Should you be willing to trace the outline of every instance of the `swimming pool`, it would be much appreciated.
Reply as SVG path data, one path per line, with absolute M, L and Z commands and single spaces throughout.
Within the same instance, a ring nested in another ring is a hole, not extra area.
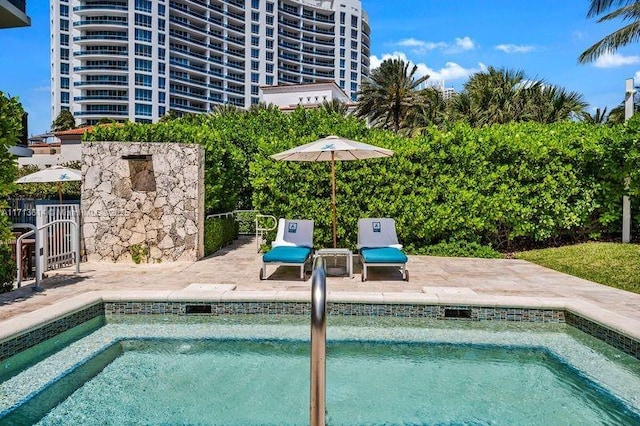
M 640 368 L 638 361 L 571 327 L 560 324 L 487 324 L 409 319 L 330 317 L 327 358 L 327 417 L 329 424 L 401 424 L 405 423 L 474 424 L 632 424 L 640 422 Z M 167 318 L 153 321 L 128 318 L 110 322 L 0 384 L 0 410 L 21 406 L 9 416 L 28 416 L 45 424 L 110 424 L 135 423 L 168 424 L 308 424 L 309 373 L 308 344 L 309 327 L 307 318 L 287 318 L 234 316 L 222 318 L 182 318 L 176 322 Z

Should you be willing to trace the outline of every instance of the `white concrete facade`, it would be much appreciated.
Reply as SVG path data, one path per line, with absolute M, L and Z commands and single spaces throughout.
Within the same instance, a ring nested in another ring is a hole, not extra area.
M 121 121 L 154 122 L 171 110 L 179 114 L 207 112 L 220 104 L 230 104 L 245 108 L 260 101 L 260 87 L 287 84 L 305 84 L 332 80 L 353 100 L 363 77 L 369 75 L 370 33 L 368 17 L 358 0 L 51 0 L 51 29 L 52 121 L 64 109 L 70 109 L 79 124 L 95 124 L 104 117 Z
M 261 87 L 262 94 L 261 101 L 266 104 L 272 104 L 284 109 L 293 109 L 300 105 L 306 107 L 315 107 L 319 106 L 324 102 L 330 102 L 335 99 L 348 105 L 352 104 L 351 100 L 348 95 L 333 82 L 326 82 L 324 83 L 318 83 L 295 85 L 289 85 L 269 86 Z

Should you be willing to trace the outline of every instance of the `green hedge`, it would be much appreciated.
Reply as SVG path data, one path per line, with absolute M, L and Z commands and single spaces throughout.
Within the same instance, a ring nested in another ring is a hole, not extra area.
M 238 225 L 234 218 L 210 218 L 205 220 L 204 239 L 204 248 L 205 256 L 208 256 L 221 248 L 229 244 L 238 237 Z
M 410 252 L 419 252 L 426 246 L 462 241 L 503 249 L 515 240 L 541 241 L 564 236 L 584 236 L 620 230 L 623 175 L 637 172 L 637 120 L 623 129 L 568 122 L 546 125 L 535 123 L 516 123 L 474 129 L 462 123 L 453 125 L 445 131 L 430 129 L 425 136 L 409 139 L 374 130 L 363 132 L 357 140 L 395 150 L 392 158 L 336 163 L 339 246 L 355 247 L 359 217 L 395 217 L 399 237 Z M 310 137 L 302 139 L 283 139 L 277 144 L 262 143 L 251 167 L 255 208 L 278 217 L 309 218 L 316 222 L 315 243 L 319 246 L 331 245 L 330 186 L 329 163 L 274 162 L 267 156 L 314 139 Z M 638 181 L 636 176 L 631 192 L 636 206 Z M 354 134 L 345 131 L 342 136 L 354 138 Z M 640 215 L 636 213 L 633 222 L 637 226 Z

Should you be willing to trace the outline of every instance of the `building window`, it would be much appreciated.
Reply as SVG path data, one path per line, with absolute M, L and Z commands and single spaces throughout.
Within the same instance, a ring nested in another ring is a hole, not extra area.
M 69 49 L 67 48 L 61 48 L 60 51 L 60 59 L 63 60 L 69 60 Z
M 60 73 L 63 75 L 69 75 L 69 64 L 67 63 L 60 63 Z
M 268 52 L 270 51 L 266 52 L 266 60 L 269 61 L 273 61 L 273 52 Z
M 69 6 L 67 5 L 60 5 L 60 16 L 64 17 L 68 17 L 69 15 Z
M 356 50 L 358 49 L 358 42 L 354 40 L 352 40 L 351 43 L 351 49 Z
M 161 31 L 165 31 L 165 19 L 159 18 L 158 19 L 158 29 Z
M 346 33 L 346 30 L 344 26 L 341 26 L 340 29 L 340 36 L 344 37 Z
M 271 76 L 267 75 L 265 80 L 267 85 L 273 85 L 273 76 Z
M 343 38 L 341 38 L 340 41 L 340 45 L 341 47 L 345 47 L 346 43 L 346 40 Z
M 145 45 L 137 43 L 135 45 L 135 52 L 136 56 L 152 57 L 152 47 L 149 45 Z
M 341 79 L 344 79 L 345 77 L 345 70 L 340 70 L 339 73 Z
M 66 19 L 60 19 L 60 30 L 63 31 L 69 31 L 69 21 Z
M 60 80 L 60 87 L 63 89 L 69 89 L 70 81 L 71 80 L 67 77 L 62 77 Z
M 60 42 L 61 46 L 69 46 L 69 35 L 67 34 L 61 34 L 60 37 Z
M 271 15 L 267 16 L 266 17 L 266 24 L 269 25 L 273 25 L 274 20 L 273 16 L 269 16 Z
M 150 105 L 144 104 L 140 104 L 136 103 L 135 106 L 135 115 L 142 116 L 151 116 L 152 114 L 152 106 Z
M 357 62 L 351 62 L 351 69 L 353 70 L 357 70 L 358 66 Z
M 357 39 L 358 37 L 358 31 L 354 29 L 352 29 L 351 32 L 351 38 L 353 39 Z
M 269 13 L 273 13 L 274 9 L 274 3 L 272 2 L 267 2 L 266 5 L 266 11 Z
M 252 24 L 251 26 L 251 30 L 252 34 L 259 34 L 259 28 L 260 28 L 258 24 Z
M 358 52 L 356 51 L 352 51 L 351 54 L 351 59 L 353 60 L 357 60 L 358 58 Z
M 259 12 L 251 12 L 252 21 L 259 21 L 260 16 Z
M 259 83 L 259 74 L 257 73 L 251 73 L 251 82 L 254 83 Z
M 161 91 L 158 93 L 159 103 L 164 104 L 166 101 L 166 93 L 162 91 Z
M 165 5 L 159 4 L 158 7 L 158 13 L 160 16 L 164 16 L 165 14 Z
M 259 61 L 251 61 L 251 69 L 255 71 L 259 70 Z
M 166 79 L 163 77 L 159 77 L 158 82 L 159 89 L 165 89 Z
M 273 73 L 273 64 L 266 64 L 266 72 L 269 73 Z
M 259 9 L 260 5 L 260 1 L 258 0 L 252 0 L 252 8 L 255 9 Z
M 152 41 L 152 32 L 150 31 L 136 28 L 135 31 L 135 40 L 139 41 L 150 42 Z
M 343 25 L 345 24 L 346 18 L 346 13 L 344 12 L 340 12 L 340 24 Z
M 135 10 L 145 12 L 151 13 L 152 7 L 151 1 L 149 0 L 136 0 L 135 3 Z
M 65 104 L 69 104 L 70 97 L 69 92 L 62 91 L 61 94 L 61 103 Z
M 165 46 L 165 34 L 158 34 L 158 41 L 159 45 Z
M 256 36 L 252 36 L 251 38 L 251 42 L 252 46 L 259 46 L 259 44 L 260 38 Z
M 166 107 L 164 106 L 160 106 L 158 109 L 158 113 L 160 117 L 164 116 L 166 113 Z
M 340 59 L 340 68 L 345 68 L 346 64 L 345 66 L 345 61 L 344 59 Z
M 266 48 L 269 49 L 273 49 L 273 40 L 268 40 L 270 39 L 266 40 Z
M 251 94 L 254 95 L 259 95 L 259 86 L 253 85 L 251 87 Z
M 144 71 L 151 72 L 152 70 L 152 62 L 153 61 L 136 58 L 135 61 L 135 70 L 140 71 Z
M 260 101 L 259 98 L 253 97 L 251 99 L 251 103 L 252 105 L 256 105 L 259 104 Z
M 146 101 L 151 102 L 152 100 L 152 91 L 147 89 L 142 89 L 136 88 L 135 91 L 135 100 L 142 101 Z
M 136 73 L 135 76 L 135 85 L 140 86 L 151 87 L 152 85 L 152 76 L 143 74 Z
M 351 72 L 351 80 L 353 81 L 357 81 L 358 77 L 356 72 Z
M 135 15 L 135 25 L 138 26 L 146 27 L 150 28 L 152 25 L 152 20 L 151 16 L 139 14 L 137 12 Z
M 340 57 L 342 58 L 346 57 L 345 56 L 346 49 L 344 48 L 340 48 Z
M 354 15 L 352 15 L 351 18 L 351 25 L 353 28 L 357 28 L 358 26 L 358 17 Z
M 158 57 L 160 60 L 164 60 L 165 58 L 166 53 L 166 49 L 164 48 L 158 48 Z
M 353 82 L 351 84 L 351 91 L 353 92 L 357 92 L 357 83 Z
M 256 59 L 259 58 L 259 49 L 256 49 L 252 48 L 251 51 L 251 57 Z
M 266 30 L 266 36 L 269 37 L 273 37 L 273 27 L 267 27 Z

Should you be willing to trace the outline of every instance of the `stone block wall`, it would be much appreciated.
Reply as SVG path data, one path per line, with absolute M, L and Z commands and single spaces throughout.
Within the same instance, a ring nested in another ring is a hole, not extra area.
M 131 252 L 137 248 L 148 247 L 148 255 L 143 255 L 142 262 L 195 261 L 204 255 L 204 152 L 201 146 L 192 144 L 168 143 L 82 142 L 82 195 L 81 206 L 83 222 L 81 231 L 88 260 L 131 261 Z

